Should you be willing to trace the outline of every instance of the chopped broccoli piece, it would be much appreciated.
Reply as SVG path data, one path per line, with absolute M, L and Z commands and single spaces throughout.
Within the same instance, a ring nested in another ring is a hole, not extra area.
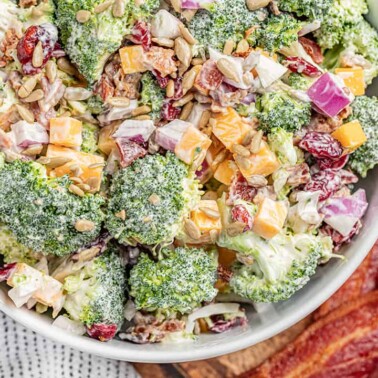
M 30 249 L 17 242 L 17 240 L 13 234 L 6 225 L 0 225 L 0 255 L 2 255 L 5 263 L 20 262 L 25 263 L 29 265 L 34 265 L 37 261 L 37 254 Z
M 356 98 L 352 105 L 353 112 L 347 121 L 359 120 L 367 137 L 367 142 L 350 155 L 349 162 L 350 167 L 363 177 L 366 177 L 368 171 L 378 164 L 378 97 L 373 97 L 361 96 Z
M 324 15 L 328 13 L 333 4 L 333 0 L 279 0 L 279 8 L 284 11 L 295 13 L 298 17 L 306 17 L 312 20 L 323 20 Z
M 283 165 L 289 165 L 291 166 L 297 164 L 297 155 L 296 150 L 293 143 L 293 134 L 281 128 L 274 128 L 269 132 L 268 139 L 269 145 L 272 151 L 275 152 L 278 158 Z
M 82 140 L 81 150 L 84 152 L 92 154 L 96 153 L 98 149 L 99 127 L 95 125 L 88 123 L 83 123 L 82 136 L 83 142 Z
M 189 24 L 189 29 L 198 41 L 201 46 L 206 47 L 212 47 L 219 50 L 222 50 L 226 41 L 231 39 L 237 42 L 244 38 L 245 31 L 254 26 L 260 25 L 262 21 L 266 18 L 267 14 L 266 10 L 260 10 L 255 12 L 249 11 L 245 4 L 245 0 L 220 0 L 213 4 L 209 10 L 199 10 Z
M 286 300 L 305 285 L 316 271 L 319 260 L 324 255 L 323 250 L 324 246 L 319 237 L 309 234 L 284 235 L 280 234 L 268 241 L 261 238 L 252 232 L 247 232 L 235 237 L 224 235 L 220 238 L 218 244 L 223 247 L 235 250 L 242 255 L 254 259 L 253 265 L 245 265 L 237 262 L 233 267 L 233 275 L 230 282 L 231 289 L 237 294 L 256 302 L 275 302 Z
M 141 6 L 137 6 L 134 0 L 130 0 L 125 6 L 125 11 L 123 16 L 118 18 L 113 17 L 112 10 L 112 6 L 100 13 L 95 13 L 93 9 L 103 1 L 97 0 L 67 0 L 65 1 L 57 1 L 56 21 L 61 33 L 61 39 L 72 62 L 76 64 L 79 70 L 90 84 L 99 79 L 105 64 L 110 55 L 116 51 L 120 46 L 124 36 L 128 33 L 136 20 L 145 19 L 149 18 L 154 11 L 159 7 L 159 0 L 147 0 Z M 76 18 L 76 15 L 79 10 L 86 10 L 91 12 L 91 17 L 86 23 L 79 23 Z
M 298 40 L 298 33 L 302 27 L 302 23 L 297 20 L 288 14 L 283 13 L 277 16 L 271 15 L 266 19 L 261 28 L 256 30 L 257 45 L 262 48 L 271 52 L 275 52 L 284 47 L 288 47 Z
M 143 74 L 141 81 L 142 87 L 141 93 L 141 97 L 140 101 L 142 105 L 147 105 L 151 107 L 152 111 L 150 114 L 153 119 L 160 119 L 163 103 L 165 96 L 165 91 L 158 85 L 157 81 L 151 72 Z
M 348 35 L 355 26 L 363 20 L 363 16 L 361 15 L 368 13 L 368 8 L 366 0 L 334 0 L 332 6 L 324 16 L 320 30 L 315 31 L 315 35 L 320 46 L 325 49 L 330 49 L 340 44 L 345 35 L 348 39 Z
M 97 237 L 100 231 L 103 214 L 101 210 L 104 201 L 101 196 L 87 195 L 81 198 L 69 192 L 68 187 L 71 182 L 67 177 L 56 179 L 47 178 L 44 167 L 39 164 L 31 162 L 14 161 L 16 162 L 4 164 L 0 172 L 0 221 L 6 225 L 14 234 L 18 242 L 35 251 L 60 256 L 71 253 L 89 243 Z M 79 220 L 87 220 L 93 223 L 93 230 L 85 232 L 78 232 L 75 227 L 75 223 Z
M 311 114 L 311 107 L 310 103 L 306 103 L 295 99 L 285 92 L 283 91 L 279 91 L 275 92 L 268 92 L 257 98 L 256 107 L 258 111 L 257 116 L 260 122 L 260 128 L 268 132 L 272 129 L 279 127 L 289 132 L 294 132 L 300 130 L 302 126 L 306 125 L 310 122 Z
M 149 155 L 142 159 L 138 159 L 129 167 L 119 170 L 114 177 L 110 190 L 110 197 L 106 224 L 109 231 L 120 243 L 129 244 L 139 243 L 149 245 L 154 245 L 164 242 L 170 242 L 182 228 L 183 219 L 188 213 L 194 202 L 199 200 L 198 182 L 194 178 L 194 174 L 189 172 L 189 167 L 183 163 L 173 154 L 168 152 L 166 156 L 158 155 Z M 126 216 L 124 220 L 117 216 L 121 211 L 125 211 Z M 151 201 L 152 194 L 156 201 Z
M 314 81 L 314 80 L 304 75 L 297 73 L 291 73 L 288 77 L 287 81 L 289 86 L 291 86 L 293 89 L 307 91 Z
M 137 309 L 142 309 L 148 311 L 162 310 L 168 311 L 179 312 L 182 314 L 188 313 L 200 306 L 202 302 L 208 302 L 214 299 L 218 291 L 214 288 L 217 276 L 217 262 L 213 255 L 201 249 L 189 248 L 176 248 L 175 250 L 165 249 L 162 252 L 163 258 L 156 262 L 150 259 L 148 255 L 144 253 L 140 256 L 137 263 L 131 271 L 129 280 L 130 288 L 130 295 L 135 298 L 135 304 Z
M 126 278 L 124 269 L 120 255 L 117 247 L 110 245 L 104 253 L 91 261 L 80 270 L 65 278 L 64 284 L 64 288 L 67 293 L 67 297 L 64 304 L 64 308 L 72 319 L 83 322 L 88 328 L 95 324 L 115 324 L 120 327 L 124 319 L 123 311 L 125 302 Z
M 105 110 L 105 106 L 103 101 L 100 96 L 96 95 L 92 96 L 87 100 L 87 106 L 90 113 L 97 115 L 101 114 Z

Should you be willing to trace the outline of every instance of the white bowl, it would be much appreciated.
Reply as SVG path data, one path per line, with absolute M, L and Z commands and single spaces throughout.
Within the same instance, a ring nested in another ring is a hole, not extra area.
M 370 204 L 364 220 L 364 226 L 360 234 L 342 252 L 347 258 L 346 262 L 335 258 L 325 266 L 319 268 L 317 273 L 306 286 L 289 300 L 278 304 L 265 306 L 259 314 L 250 309 L 248 311 L 249 325 L 244 328 L 238 328 L 222 334 L 201 335 L 198 341 L 179 344 L 170 344 L 138 345 L 114 340 L 105 344 L 87 337 L 73 335 L 51 325 L 52 320 L 48 317 L 23 308 L 17 310 L 8 297 L 5 285 L 0 286 L 0 309 L 18 322 L 38 333 L 55 341 L 86 352 L 113 359 L 138 362 L 169 363 L 205 359 L 237 351 L 272 337 L 283 331 L 299 321 L 313 311 L 331 296 L 349 277 L 359 265 L 365 257 L 378 238 L 378 227 L 376 214 L 378 213 L 378 170 L 369 173 L 369 177 L 358 185 L 366 189 L 368 198 Z M 378 94 L 378 81 L 370 89 L 370 94 Z M 373 19 L 378 20 L 378 6 L 374 8 Z M 374 4 L 376 0 L 370 1 Z

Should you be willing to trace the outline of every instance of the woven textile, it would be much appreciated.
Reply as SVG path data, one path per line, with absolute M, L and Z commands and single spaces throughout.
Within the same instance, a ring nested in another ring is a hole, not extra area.
M 0 327 L 1 331 L 0 344 L 0 378 L 111 378 L 136 378 L 140 377 L 130 363 L 110 360 L 74 350 L 60 344 L 57 344 L 40 336 L 18 324 L 4 314 L 0 312 Z

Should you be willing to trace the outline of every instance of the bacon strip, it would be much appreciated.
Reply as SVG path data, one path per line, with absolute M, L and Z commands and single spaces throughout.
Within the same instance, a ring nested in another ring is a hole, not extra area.
M 360 266 L 342 287 L 315 312 L 315 319 L 319 319 L 343 304 L 355 299 L 368 292 L 378 289 L 378 244 L 373 247 L 373 248 Z
M 291 344 L 282 351 L 253 371 L 243 374 L 240 378 L 323 378 L 374 377 L 378 372 L 378 291 L 373 291 L 354 301 L 347 303 L 311 325 Z

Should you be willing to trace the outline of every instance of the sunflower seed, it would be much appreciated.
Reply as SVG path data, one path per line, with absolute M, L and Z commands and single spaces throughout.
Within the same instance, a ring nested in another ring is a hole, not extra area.
M 193 86 L 195 82 L 195 80 L 199 71 L 199 69 L 197 69 L 201 66 L 196 66 L 184 74 L 183 78 L 182 85 L 183 94 L 185 95 Z
M 63 57 L 62 57 L 57 60 L 57 65 L 60 70 L 68 74 L 73 76 L 77 76 L 78 74 L 78 72 L 76 68 L 71 64 L 67 58 Z
M 143 218 L 143 222 L 146 223 L 150 223 L 152 221 L 152 217 L 151 216 L 147 216 Z
M 43 156 L 38 159 L 37 162 L 46 166 L 53 169 L 63 165 L 71 161 L 71 159 L 70 158 L 62 157 L 47 157 Z
M 234 222 L 227 225 L 226 230 L 228 235 L 232 237 L 235 236 L 240 235 L 244 230 L 246 225 L 242 222 Z
M 126 108 L 130 106 L 130 99 L 126 97 L 116 96 L 118 97 L 109 97 L 106 101 L 108 104 L 114 107 Z
M 213 209 L 208 207 L 200 207 L 199 210 L 201 211 L 209 217 L 213 219 L 218 219 L 220 218 L 220 214 L 219 211 Z
M 249 185 L 250 185 L 256 188 L 261 188 L 267 186 L 268 182 L 266 178 L 264 176 L 260 175 L 253 175 L 246 178 L 246 179 Z
M 92 96 L 92 92 L 84 88 L 78 87 L 67 87 L 64 94 L 64 98 L 69 101 L 83 101 L 88 99 Z
M 197 41 L 190 32 L 183 24 L 179 24 L 179 28 L 182 36 L 190 45 L 194 45 L 198 42 Z
M 159 196 L 157 194 L 153 193 L 149 198 L 149 201 L 152 205 L 156 206 L 160 204 L 161 200 Z
M 227 149 L 226 151 L 225 149 L 218 153 L 218 154 L 214 159 L 212 163 L 212 165 L 216 166 L 220 164 L 226 159 L 227 155 Z
M 83 184 L 77 184 L 77 186 L 85 192 L 89 191 L 91 188 L 88 184 L 87 184 L 81 183 Z
M 35 120 L 34 115 L 30 110 L 25 107 L 21 105 L 16 104 L 16 108 L 19 114 L 23 120 L 29 123 L 33 123 L 34 121 Z
M 217 66 L 220 72 L 227 78 L 236 82 L 239 82 L 240 80 L 231 62 L 225 58 L 222 58 L 217 61 Z
M 79 252 L 80 253 L 75 254 L 72 256 L 72 260 L 77 261 L 84 262 L 92 260 L 95 257 L 99 254 L 101 250 L 100 247 L 93 247 L 86 249 Z
M 72 193 L 81 197 L 84 197 L 85 195 L 84 191 L 77 186 L 78 185 L 72 184 L 69 187 L 69 191 Z
M 250 149 L 251 153 L 255 154 L 259 152 L 260 150 L 263 135 L 263 131 L 261 130 L 260 130 L 253 136 Z
M 152 42 L 153 42 L 159 45 L 160 46 L 171 48 L 175 47 L 174 46 L 174 41 L 172 39 L 166 38 L 152 38 Z
M 190 22 L 193 18 L 196 15 L 197 11 L 196 9 L 187 9 L 183 11 L 182 10 L 181 16 L 188 22 Z
M 184 226 L 185 230 L 191 239 L 198 240 L 201 236 L 201 232 L 200 230 L 192 220 L 188 219 L 186 219 L 184 223 Z
M 72 164 L 68 167 L 73 174 L 74 176 L 78 177 L 82 175 L 83 173 L 83 171 L 80 166 L 76 163 L 75 163 L 73 164 Z
M 211 118 L 211 112 L 207 110 L 205 110 L 202 114 L 202 115 L 199 122 L 199 129 L 202 130 L 207 126 Z
M 149 120 L 153 119 L 150 117 L 152 116 L 146 115 L 141 115 L 139 116 L 134 117 L 131 119 L 137 120 L 142 120 L 140 121 Z
M 76 20 L 80 23 L 85 23 L 89 20 L 91 16 L 91 12 L 86 10 L 81 10 L 76 13 Z
M 191 93 L 190 93 L 186 95 L 179 100 L 172 103 L 174 104 L 171 104 L 175 107 L 181 107 L 183 106 L 189 102 L 194 98 L 194 95 Z
M 191 59 L 192 59 L 192 53 L 191 48 L 187 41 L 183 38 L 179 37 L 175 39 L 175 53 L 180 62 L 186 67 L 189 67 Z
M 101 179 L 97 177 L 90 177 L 86 182 L 86 183 L 91 186 L 90 187 L 97 190 L 97 187 L 98 189 L 101 183 Z
M 40 40 L 35 47 L 33 53 L 32 59 L 32 63 L 33 67 L 38 68 L 42 66 L 44 57 L 43 52 L 43 48 L 42 43 Z
M 193 58 L 191 62 L 191 65 L 195 66 L 200 65 L 202 65 L 204 62 L 205 61 L 201 58 Z
M 249 10 L 254 11 L 267 6 L 272 1 L 270 0 L 246 0 L 246 4 Z
M 57 74 L 57 67 L 54 61 L 50 60 L 49 60 L 46 65 L 45 69 L 46 71 L 46 75 L 48 79 L 51 84 L 55 81 Z
M 120 18 L 124 16 L 125 10 L 125 4 L 124 0 L 115 0 L 112 10 L 113 16 L 116 18 Z
M 113 2 L 113 0 L 108 0 L 110 1 L 106 1 L 98 5 L 94 8 L 94 13 L 101 13 L 108 9 Z
M 236 155 L 235 157 L 235 161 L 238 166 L 242 169 L 247 170 L 250 168 L 251 164 L 250 160 L 248 158 L 240 156 L 241 155 Z
M 25 98 L 29 96 L 32 92 L 36 86 L 37 82 L 36 78 L 33 76 L 29 78 L 22 84 L 17 93 L 20 98 Z
M 78 177 L 73 176 L 69 178 L 71 179 L 70 180 L 74 183 L 77 184 L 81 184 L 83 183 L 82 179 L 81 179 Z
M 39 144 L 36 144 L 22 151 L 22 153 L 23 155 L 32 156 L 40 154 L 42 152 L 43 146 Z
M 123 220 L 123 222 L 126 218 L 126 211 L 124 210 L 122 210 L 114 214 L 115 216 L 116 217 Z
M 146 105 L 142 105 L 144 106 L 140 106 L 134 109 L 131 114 L 132 116 L 136 116 L 144 114 L 150 113 L 152 109 L 148 106 Z
M 186 121 L 190 115 L 190 114 L 192 111 L 194 104 L 195 103 L 191 101 L 184 105 L 184 106 L 181 112 L 180 116 L 180 120 Z
M 248 146 L 251 142 L 253 137 L 257 132 L 256 130 L 250 129 L 244 136 L 241 143 L 244 146 Z
M 89 232 L 95 229 L 95 225 L 92 221 L 84 219 L 80 219 L 82 220 L 77 220 L 75 223 L 75 229 L 80 232 Z
M 211 230 L 209 233 L 211 242 L 214 243 L 216 242 L 219 236 L 219 232 L 216 230 Z
M 230 40 L 227 40 L 224 46 L 223 53 L 226 55 L 231 55 L 235 47 L 235 43 L 232 39 L 228 39 Z
M 173 8 L 176 12 L 181 13 L 181 0 L 171 0 L 171 4 Z
M 172 98 L 174 96 L 175 92 L 175 83 L 173 79 L 169 80 L 166 89 L 166 95 L 168 98 Z
M 106 166 L 105 165 L 105 163 L 101 163 L 103 162 L 99 163 L 94 163 L 89 165 L 88 168 L 92 169 L 102 167 Z
M 44 93 L 42 89 L 35 89 L 30 95 L 23 99 L 23 101 L 29 103 L 38 101 L 44 98 Z
M 250 155 L 250 151 L 245 147 L 239 144 L 234 144 L 232 147 L 232 152 L 243 157 L 249 157 Z
M 202 200 L 217 200 L 218 198 L 217 193 L 214 191 L 208 191 L 202 196 Z
M 236 49 L 236 53 L 242 54 L 248 52 L 250 46 L 249 45 L 248 41 L 244 39 L 242 39 L 238 44 Z

